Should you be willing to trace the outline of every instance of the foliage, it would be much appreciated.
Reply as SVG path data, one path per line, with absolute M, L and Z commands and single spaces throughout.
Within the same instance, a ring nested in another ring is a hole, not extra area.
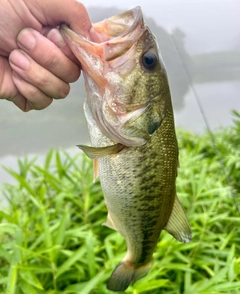
M 81 154 L 71 157 L 67 152 L 50 150 L 43 165 L 36 164 L 34 159 L 26 158 L 18 161 L 19 171 L 15 171 L 5 168 L 16 180 L 18 184 L 4 184 L 3 193 L 8 200 L 10 206 L 0 210 L 0 293 L 13 294 L 29 293 L 34 294 L 89 293 L 94 294 L 112 293 L 105 288 L 106 282 L 115 266 L 123 257 L 126 251 L 125 241 L 120 234 L 100 225 L 105 221 L 107 214 L 99 182 L 92 183 L 92 166 L 90 160 Z M 178 172 L 177 187 L 178 195 L 187 212 L 193 233 L 193 241 L 188 244 L 179 243 L 164 231 L 155 250 L 153 267 L 147 276 L 129 288 L 126 292 L 135 294 L 142 293 L 194 294 L 201 293 L 215 294 L 220 293 L 239 294 L 240 284 L 240 218 L 232 197 L 240 194 L 240 149 L 240 115 L 235 111 L 235 126 L 220 130 L 214 134 L 215 146 L 207 133 L 199 136 L 178 130 L 181 167 Z

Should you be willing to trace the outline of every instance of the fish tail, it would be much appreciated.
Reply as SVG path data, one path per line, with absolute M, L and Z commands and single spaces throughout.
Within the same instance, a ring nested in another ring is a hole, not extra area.
M 146 275 L 151 268 L 152 264 L 152 262 L 138 266 L 126 261 L 122 261 L 122 262 L 118 264 L 107 283 L 107 289 L 116 292 L 121 291 L 125 291 L 128 287 L 131 283 L 132 284 L 138 280 Z

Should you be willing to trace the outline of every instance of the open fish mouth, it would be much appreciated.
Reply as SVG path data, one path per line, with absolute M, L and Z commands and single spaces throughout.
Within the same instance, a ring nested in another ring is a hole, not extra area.
M 81 63 L 83 69 L 97 84 L 102 86 L 106 84 L 106 80 L 103 75 L 104 62 L 115 61 L 110 64 L 112 68 L 116 68 L 124 64 L 127 59 L 132 57 L 133 54 L 126 56 L 124 55 L 142 35 L 145 29 L 145 27 L 142 12 L 140 7 L 136 7 L 131 10 L 109 18 L 103 21 L 93 24 L 92 27 L 95 33 L 89 33 L 88 39 L 82 36 L 77 34 L 69 28 L 67 24 L 61 24 L 60 29 L 63 35 L 67 40 L 73 52 L 77 57 Z M 98 67 L 99 71 L 94 70 Z
M 155 46 L 155 40 L 149 29 L 145 25 L 142 12 L 140 6 L 92 25 L 92 30 L 87 38 L 75 33 L 65 24 L 60 25 L 60 31 L 74 54 L 79 59 L 84 74 L 88 108 L 99 129 L 107 137 L 114 143 L 119 143 L 126 146 L 133 147 L 143 146 L 149 138 L 149 126 L 146 125 L 146 117 L 150 116 L 145 112 L 150 110 L 150 99 L 147 94 L 140 100 L 135 97 L 142 96 L 133 94 L 138 86 L 134 85 L 134 80 L 140 80 L 142 68 L 139 64 L 141 58 L 142 50 L 148 50 L 149 47 Z M 129 126 L 132 131 L 127 131 Z M 135 77 L 133 73 L 139 77 Z M 137 119 L 139 123 L 135 123 Z
M 141 29 L 144 29 L 145 25 L 144 24 L 143 15 L 140 7 L 137 7 L 125 12 L 109 18 L 97 23 L 91 25 L 95 33 L 90 32 L 87 38 L 77 34 L 69 28 L 67 24 L 61 24 L 60 29 L 65 35 L 67 37 L 71 38 L 71 40 L 86 46 L 100 44 L 100 43 L 106 45 L 105 52 L 106 56 L 105 60 L 109 60 L 112 56 L 116 57 L 117 55 L 121 54 L 122 50 L 127 50 L 139 37 L 141 33 Z M 123 45 L 119 47 L 119 43 Z

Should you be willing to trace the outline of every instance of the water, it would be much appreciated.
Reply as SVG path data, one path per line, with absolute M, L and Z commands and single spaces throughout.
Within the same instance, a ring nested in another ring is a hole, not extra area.
M 101 1 L 101 7 L 96 7 L 97 2 L 92 0 L 81 1 L 88 8 L 92 21 L 98 21 L 138 5 L 140 5 L 146 16 L 146 22 L 157 37 L 161 53 L 167 69 L 174 107 L 176 125 L 197 133 L 203 132 L 206 127 L 196 99 L 198 97 L 211 129 L 232 124 L 230 110 L 235 109 L 240 110 L 240 102 L 239 98 L 240 88 L 240 20 L 238 13 L 240 6 L 239 1 L 175 1 L 171 0 L 167 1 L 130 1 L 122 0 L 112 6 L 112 1 Z M 43 156 L 49 148 L 71 148 L 72 152 L 79 152 L 73 147 L 77 144 L 90 142 L 82 109 L 85 93 L 82 78 L 73 84 L 69 95 L 65 100 L 56 101 L 45 110 L 23 113 L 8 101 L 0 101 L 0 163 L 16 169 L 16 157 L 32 154 Z M 12 181 L 0 166 L 0 182 Z

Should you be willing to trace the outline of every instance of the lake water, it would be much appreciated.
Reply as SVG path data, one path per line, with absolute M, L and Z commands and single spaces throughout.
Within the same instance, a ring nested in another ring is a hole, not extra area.
M 231 125 L 231 109 L 240 110 L 240 20 L 239 16 L 240 6 L 240 1 L 208 1 L 204 0 L 194 1 L 175 1 L 171 0 L 165 1 L 127 1 L 123 0 L 113 6 L 111 1 L 101 1 L 101 7 L 97 1 L 87 0 L 82 2 L 88 9 L 93 22 L 98 21 L 136 6 L 140 5 L 146 16 L 146 22 L 157 37 L 160 50 L 166 66 L 173 100 L 176 126 L 180 126 L 197 133 L 202 132 L 206 127 L 201 110 L 204 114 L 212 130 L 220 126 Z M 79 152 L 74 146 L 80 143 L 88 143 L 89 140 L 82 108 L 85 94 L 82 78 L 73 84 L 69 96 L 64 100 L 56 101 L 45 110 L 23 113 L 8 101 L 0 101 L 0 163 L 16 169 L 16 158 L 23 155 L 36 154 L 42 158 L 50 147 L 56 148 L 63 147 L 73 152 Z M 0 182 L 12 181 L 0 166 Z

